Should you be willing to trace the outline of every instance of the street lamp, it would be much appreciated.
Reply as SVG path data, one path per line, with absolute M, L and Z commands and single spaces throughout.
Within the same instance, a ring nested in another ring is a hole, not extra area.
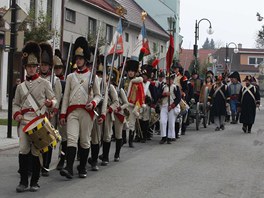
M 198 47 L 197 42 L 199 39 L 199 25 L 201 21 L 205 21 L 204 20 L 209 22 L 209 29 L 207 31 L 208 34 L 213 34 L 212 26 L 210 20 L 207 19 L 207 18 L 203 18 L 197 22 L 197 21 L 196 19 L 195 28 L 195 42 L 193 50 L 193 52 L 195 60 L 194 69 L 197 70 L 198 64 Z
M 233 42 L 229 42 L 231 43 L 226 44 L 226 51 L 225 66 L 225 73 L 230 73 L 231 71 L 231 65 L 232 61 L 231 63 L 231 58 L 228 59 L 229 50 L 229 46 L 232 44 L 235 45 L 234 52 L 236 55 L 239 51 L 237 44 Z M 230 67 L 228 67 L 228 63 L 230 63 Z

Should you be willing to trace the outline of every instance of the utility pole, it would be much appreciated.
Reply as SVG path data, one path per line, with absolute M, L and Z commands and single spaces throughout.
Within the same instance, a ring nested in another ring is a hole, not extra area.
M 11 28 L 10 45 L 10 49 L 8 57 L 8 125 L 7 138 L 12 138 L 12 108 L 13 90 L 13 66 L 14 60 L 13 62 L 14 54 L 15 50 L 16 52 L 16 27 L 17 15 L 17 11 L 16 0 L 12 0 L 11 3 L 10 10 L 11 8 L 11 25 L 10 23 Z

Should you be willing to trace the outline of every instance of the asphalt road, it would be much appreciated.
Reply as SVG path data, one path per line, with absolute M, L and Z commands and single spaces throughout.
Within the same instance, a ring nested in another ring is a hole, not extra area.
M 113 162 L 114 142 L 111 148 L 111 163 L 106 167 L 100 167 L 100 172 L 95 172 L 89 171 L 86 179 L 79 179 L 75 168 L 75 179 L 69 181 L 59 175 L 59 172 L 52 170 L 48 178 L 41 177 L 39 183 L 41 187 L 39 191 L 34 193 L 30 192 L 26 192 L 21 194 L 16 193 L 15 189 L 19 181 L 19 176 L 17 173 L 18 166 L 17 149 L 0 152 L 1 161 L 0 166 L 0 194 L 1 198 L 13 197 L 28 198 L 32 197 L 45 198 L 81 198 L 85 197 L 96 198 L 167 198 L 264 198 L 264 130 L 263 126 L 264 110 L 257 111 L 257 118 L 251 134 L 244 134 L 241 129 L 241 124 L 235 125 L 227 124 L 224 131 L 214 131 L 215 126 L 211 125 L 207 129 L 202 128 L 198 131 L 195 131 L 193 124 L 183 137 L 179 140 L 170 145 L 167 144 L 159 145 L 160 138 L 156 135 L 153 140 L 144 144 L 136 142 L 134 150 L 129 148 L 126 144 L 121 151 L 121 162 Z M 55 166 L 57 157 L 55 152 L 53 159 L 53 169 Z M 79 164 L 76 160 L 75 165 Z

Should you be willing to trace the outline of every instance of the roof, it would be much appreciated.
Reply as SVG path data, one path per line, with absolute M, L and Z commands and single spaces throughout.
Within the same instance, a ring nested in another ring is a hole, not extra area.
M 182 49 L 180 55 L 179 54 L 179 58 L 181 65 L 185 68 L 183 69 L 188 70 L 191 63 L 194 59 L 193 50 L 191 49 Z M 207 64 L 208 60 L 208 56 L 210 56 L 210 54 L 214 54 L 216 50 L 200 49 L 198 51 L 198 58 L 201 64 L 203 64 L 205 61 Z
M 116 0 L 119 4 L 123 6 L 127 11 L 127 15 L 125 15 L 125 17 L 128 21 L 132 23 L 139 28 L 141 28 L 142 24 L 141 14 L 144 10 L 133 0 Z M 169 39 L 169 35 L 168 34 L 152 17 L 148 15 L 146 18 L 145 23 L 147 30 L 151 31 L 167 38 L 168 39 Z
M 110 0 L 83 0 L 83 1 L 92 5 L 104 11 L 109 12 L 112 14 L 117 16 L 116 11 L 116 7 L 115 9 L 114 4 L 110 4 Z

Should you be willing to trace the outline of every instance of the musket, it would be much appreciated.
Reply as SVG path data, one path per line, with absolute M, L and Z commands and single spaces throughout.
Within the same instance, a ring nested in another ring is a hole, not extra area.
M 73 34 L 71 37 L 71 42 L 69 48 L 67 59 L 65 72 L 64 76 L 64 80 L 66 80 L 68 69 L 69 65 L 69 61 L 71 52 L 73 39 Z
M 117 89 L 118 93 L 120 91 L 121 83 L 122 78 L 124 73 L 124 70 L 126 63 L 129 51 L 129 49 L 128 47 L 125 59 L 123 65 L 121 73 L 119 80 L 118 86 Z
M 101 26 L 102 22 L 100 21 L 98 30 L 97 35 L 96 44 L 94 53 L 93 62 L 92 68 L 89 78 L 89 83 L 88 81 L 89 89 L 93 88 L 92 87 L 94 82 L 93 81 L 95 76 L 94 73 L 96 61 L 97 55 L 98 46 L 101 29 Z

